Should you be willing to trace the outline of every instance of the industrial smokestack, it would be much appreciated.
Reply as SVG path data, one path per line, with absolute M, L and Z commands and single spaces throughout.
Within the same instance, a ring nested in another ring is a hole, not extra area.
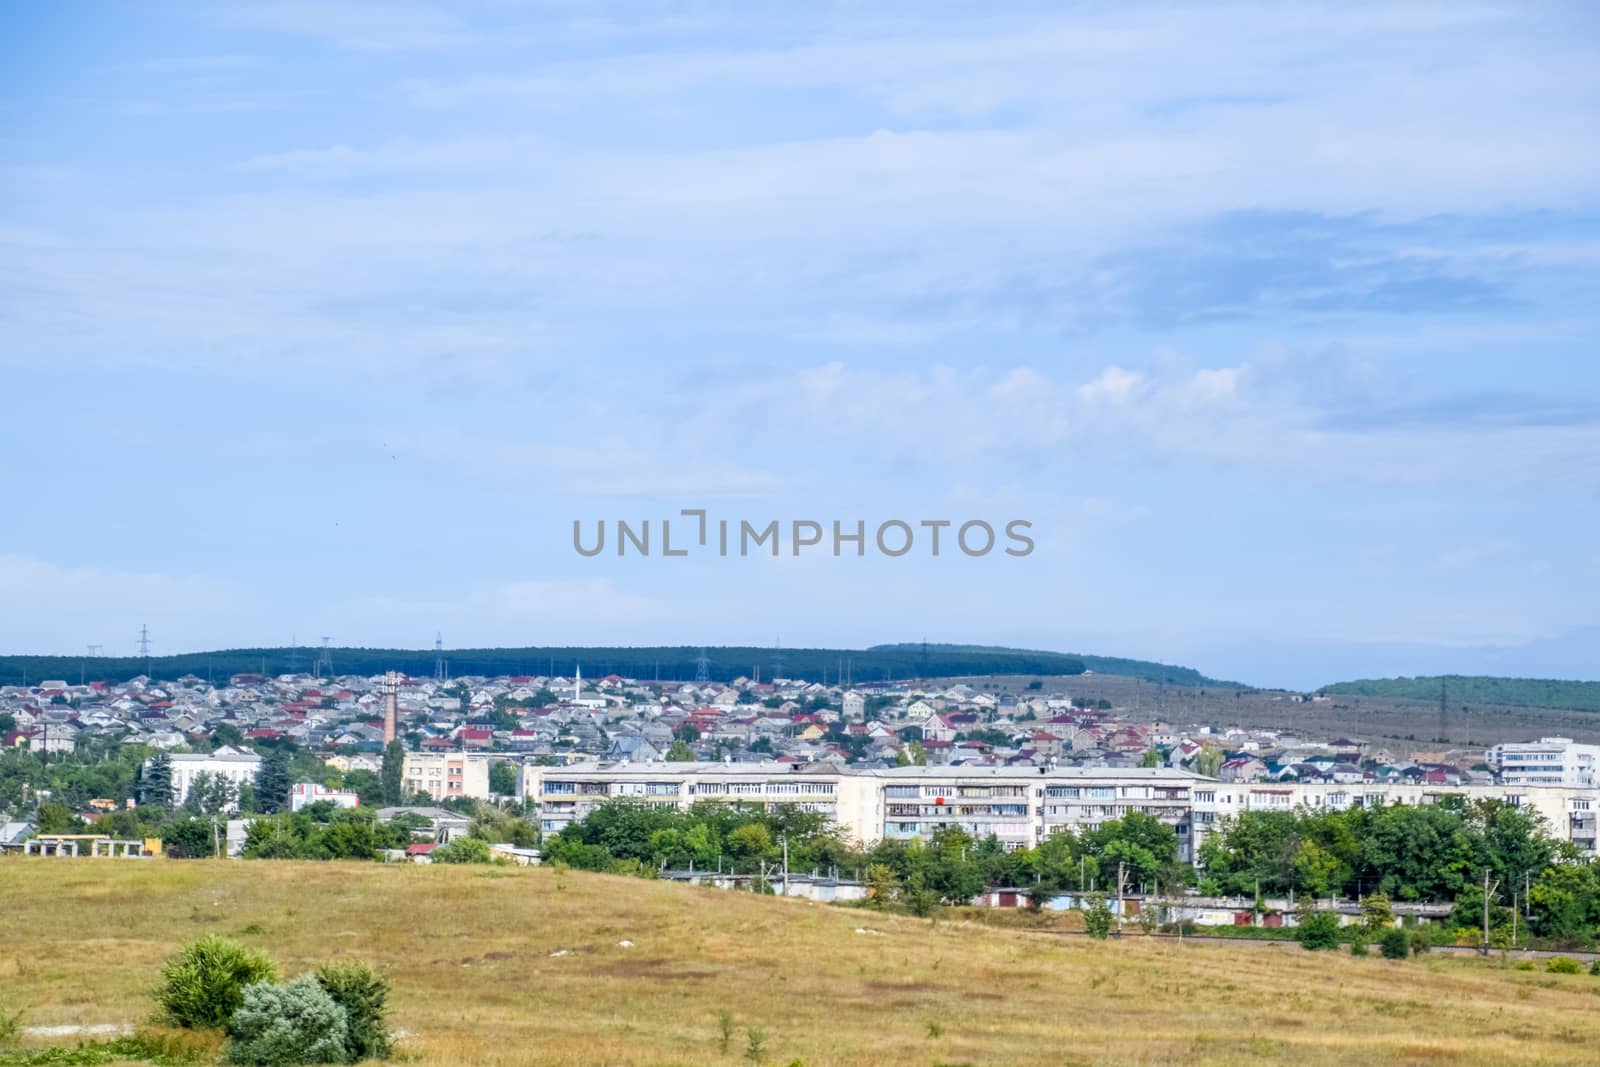
M 398 685 L 397 674 L 393 671 L 388 671 L 385 677 L 384 689 L 386 694 L 385 703 L 384 738 L 385 746 L 393 742 L 397 735 L 397 693 Z

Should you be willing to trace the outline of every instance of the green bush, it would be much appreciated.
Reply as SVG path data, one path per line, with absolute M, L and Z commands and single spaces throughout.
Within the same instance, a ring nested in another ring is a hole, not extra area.
M 1410 937 L 1407 931 L 1398 927 L 1386 929 L 1380 938 L 1380 951 L 1384 958 L 1391 959 L 1406 959 L 1410 953 Z
M 1420 928 L 1413 928 L 1409 933 L 1410 948 L 1413 955 L 1421 955 L 1431 951 L 1433 944 L 1433 939 L 1427 930 Z
M 387 1059 L 392 1051 L 390 1036 L 386 1026 L 386 1004 L 390 989 L 389 981 L 365 962 L 351 960 L 325 963 L 317 970 L 315 977 L 320 986 L 345 1011 L 347 1022 L 346 1053 L 348 1061 L 355 1062 L 367 1059 Z
M 1296 939 L 1304 949 L 1315 951 L 1335 949 L 1339 942 L 1339 918 L 1335 912 L 1322 911 L 1311 914 L 1296 927 Z
M 1520 961 L 1515 966 L 1515 970 L 1531 972 L 1536 969 L 1534 964 L 1530 961 Z
M 22 1028 L 21 1024 L 22 1012 L 18 1011 L 13 1014 L 0 1013 L 0 1045 L 12 1044 L 20 1037 Z
M 243 1002 L 229 1024 L 229 1041 L 225 1050 L 225 1062 L 253 1067 L 280 1067 L 303 1064 L 334 1064 L 347 1062 L 348 1026 L 346 1012 L 322 987 L 315 976 L 307 974 L 281 985 L 264 982 L 246 988 Z
M 1114 918 L 1104 898 L 1095 898 L 1093 904 L 1084 912 L 1085 932 L 1092 938 L 1102 940 L 1107 938 L 1112 929 Z
M 1369 950 L 1364 929 L 1357 934 L 1356 939 L 1351 942 L 1350 947 L 1350 955 L 1353 957 L 1365 957 L 1369 955 Z
M 463 837 L 435 849 L 429 854 L 430 862 L 452 864 L 480 863 L 486 864 L 491 862 L 491 853 L 489 843 L 477 838 Z
M 1600 977 L 1600 958 L 1591 963 L 1588 972 L 1590 976 Z
M 1582 973 L 1582 966 L 1577 962 L 1569 957 L 1551 957 L 1547 962 L 1546 969 L 1549 973 L 1574 975 Z
M 243 1002 L 245 988 L 253 984 L 274 981 L 277 976 L 275 966 L 265 954 L 239 943 L 216 935 L 207 935 L 187 945 L 162 968 L 162 985 L 156 996 L 165 1020 L 184 1028 L 223 1028 Z

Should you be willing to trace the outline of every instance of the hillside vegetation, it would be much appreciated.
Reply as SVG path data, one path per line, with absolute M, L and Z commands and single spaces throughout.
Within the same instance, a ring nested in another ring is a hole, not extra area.
M 731 646 L 705 649 L 711 680 L 726 682 L 741 676 L 769 679 L 780 656 L 784 675 L 812 680 L 837 679 L 844 668 L 857 684 L 970 675 L 1081 675 L 1087 667 L 1084 658 L 1057 653 L 1008 649 L 950 649 L 905 645 L 865 649 L 783 649 Z M 576 663 L 590 679 L 613 673 L 642 680 L 691 681 L 696 677 L 699 647 L 526 647 L 447 650 L 445 656 L 452 676 L 570 675 Z M 239 649 L 150 657 L 147 670 L 152 678 L 171 679 L 191 675 L 223 682 L 234 673 L 278 674 L 313 670 L 319 649 L 301 648 Z M 41 679 L 121 681 L 146 672 L 147 660 L 132 657 L 0 656 L 0 684 L 38 683 Z M 372 675 L 391 669 L 415 676 L 432 676 L 436 662 L 433 649 L 331 648 L 333 672 Z M 1141 664 L 1152 672 L 1183 672 L 1187 669 Z M 1105 661 L 1135 665 L 1142 661 Z
M 1139 1063 L 1240 1064 L 1575 1064 L 1592 1062 L 1600 1025 L 1593 1008 L 1600 978 L 1514 971 L 1474 959 L 1387 960 L 1301 952 L 1282 945 L 1220 946 L 1140 939 L 1097 942 L 952 922 L 929 921 L 665 883 L 557 870 L 290 862 L 0 860 L 0 1003 L 30 1026 L 139 1023 L 152 1012 L 150 993 L 159 964 L 185 942 L 215 931 L 268 951 L 288 976 L 345 954 L 368 960 L 390 973 L 394 987 L 392 1023 L 405 1031 L 400 1054 L 418 1064 L 680 1065 L 753 1063 L 821 1067 Z M 760 1051 L 747 1060 L 751 1030 L 760 1034 Z M 731 1033 L 724 1048 L 719 1021 L 725 1012 Z
M 1356 680 L 1328 685 L 1321 692 L 1390 699 L 1437 701 L 1443 688 L 1448 703 L 1453 707 L 1463 704 L 1489 704 L 1600 712 L 1600 682 L 1478 676 L 1447 675 Z

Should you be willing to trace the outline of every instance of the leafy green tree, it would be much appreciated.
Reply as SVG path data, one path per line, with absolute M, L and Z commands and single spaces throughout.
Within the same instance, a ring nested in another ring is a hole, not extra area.
M 1361 905 L 1364 927 L 1369 935 L 1377 935 L 1392 926 L 1394 917 L 1390 900 L 1386 894 L 1378 892 L 1366 895 L 1362 900 Z
M 1204 776 L 1213 778 L 1217 776 L 1226 758 L 1222 748 L 1207 743 L 1193 759 L 1192 764 L 1196 773 Z
M 680 739 L 672 742 L 667 751 L 665 758 L 667 762 L 696 762 L 696 756 L 690 745 Z
M 1114 917 L 1104 895 L 1097 893 L 1092 896 L 1088 906 L 1084 911 L 1085 932 L 1093 939 L 1104 940 L 1110 935 L 1114 922 Z
M 225 746 L 241 746 L 245 743 L 243 735 L 235 724 L 228 722 L 221 722 L 213 729 L 210 740 L 214 748 Z
M 491 764 L 489 771 L 489 786 L 491 793 L 503 796 L 514 796 L 517 790 L 517 779 L 516 766 L 509 762 L 502 761 Z

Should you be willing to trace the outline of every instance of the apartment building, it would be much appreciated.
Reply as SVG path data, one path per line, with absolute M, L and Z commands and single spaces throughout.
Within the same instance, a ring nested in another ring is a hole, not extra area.
M 486 756 L 456 752 L 438 754 L 406 753 L 402 771 L 402 789 L 408 801 L 416 792 L 425 793 L 435 801 L 461 797 L 488 798 L 490 794 L 489 783 L 489 767 L 491 760 Z
M 1431 804 L 1446 796 L 1501 800 L 1543 815 L 1552 835 L 1592 854 L 1596 849 L 1597 789 L 1556 786 L 1297 783 L 1230 783 L 1171 768 L 918 767 L 859 769 L 826 764 L 637 764 L 592 762 L 559 767 L 525 766 L 522 783 L 525 796 L 537 802 L 542 830 L 555 833 L 606 801 L 624 799 L 685 809 L 701 801 L 756 803 L 768 809 L 787 803 L 827 815 L 851 839 L 869 847 L 881 840 L 930 839 L 940 827 L 955 826 L 976 837 L 996 836 L 1007 848 L 1030 847 L 1061 829 L 1084 831 L 1134 812 L 1151 815 L 1174 828 L 1181 860 L 1193 863 L 1205 838 L 1225 819 L 1256 811 L 1335 811 L 1400 804 Z
M 523 796 L 536 801 L 542 830 L 554 833 L 609 800 L 623 800 L 686 809 L 699 802 L 758 804 L 768 811 L 784 804 L 823 814 L 850 834 L 865 821 L 863 811 L 873 787 L 869 781 L 827 763 L 806 767 L 779 763 L 586 763 L 557 767 L 525 765 L 522 780 Z
M 213 778 L 224 778 L 232 782 L 236 788 L 248 784 L 254 784 L 263 761 L 262 757 L 251 751 L 231 746 L 222 746 L 210 753 L 183 753 L 170 755 L 172 803 L 180 807 L 187 799 L 191 788 L 202 772 Z M 235 805 L 230 805 L 228 810 L 237 810 Z
M 1538 785 L 1592 787 L 1597 784 L 1597 766 L 1600 762 L 1600 746 L 1575 743 L 1570 738 L 1550 737 L 1533 742 L 1521 742 L 1501 744 L 1486 751 L 1486 761 L 1502 783 L 1509 785 Z

